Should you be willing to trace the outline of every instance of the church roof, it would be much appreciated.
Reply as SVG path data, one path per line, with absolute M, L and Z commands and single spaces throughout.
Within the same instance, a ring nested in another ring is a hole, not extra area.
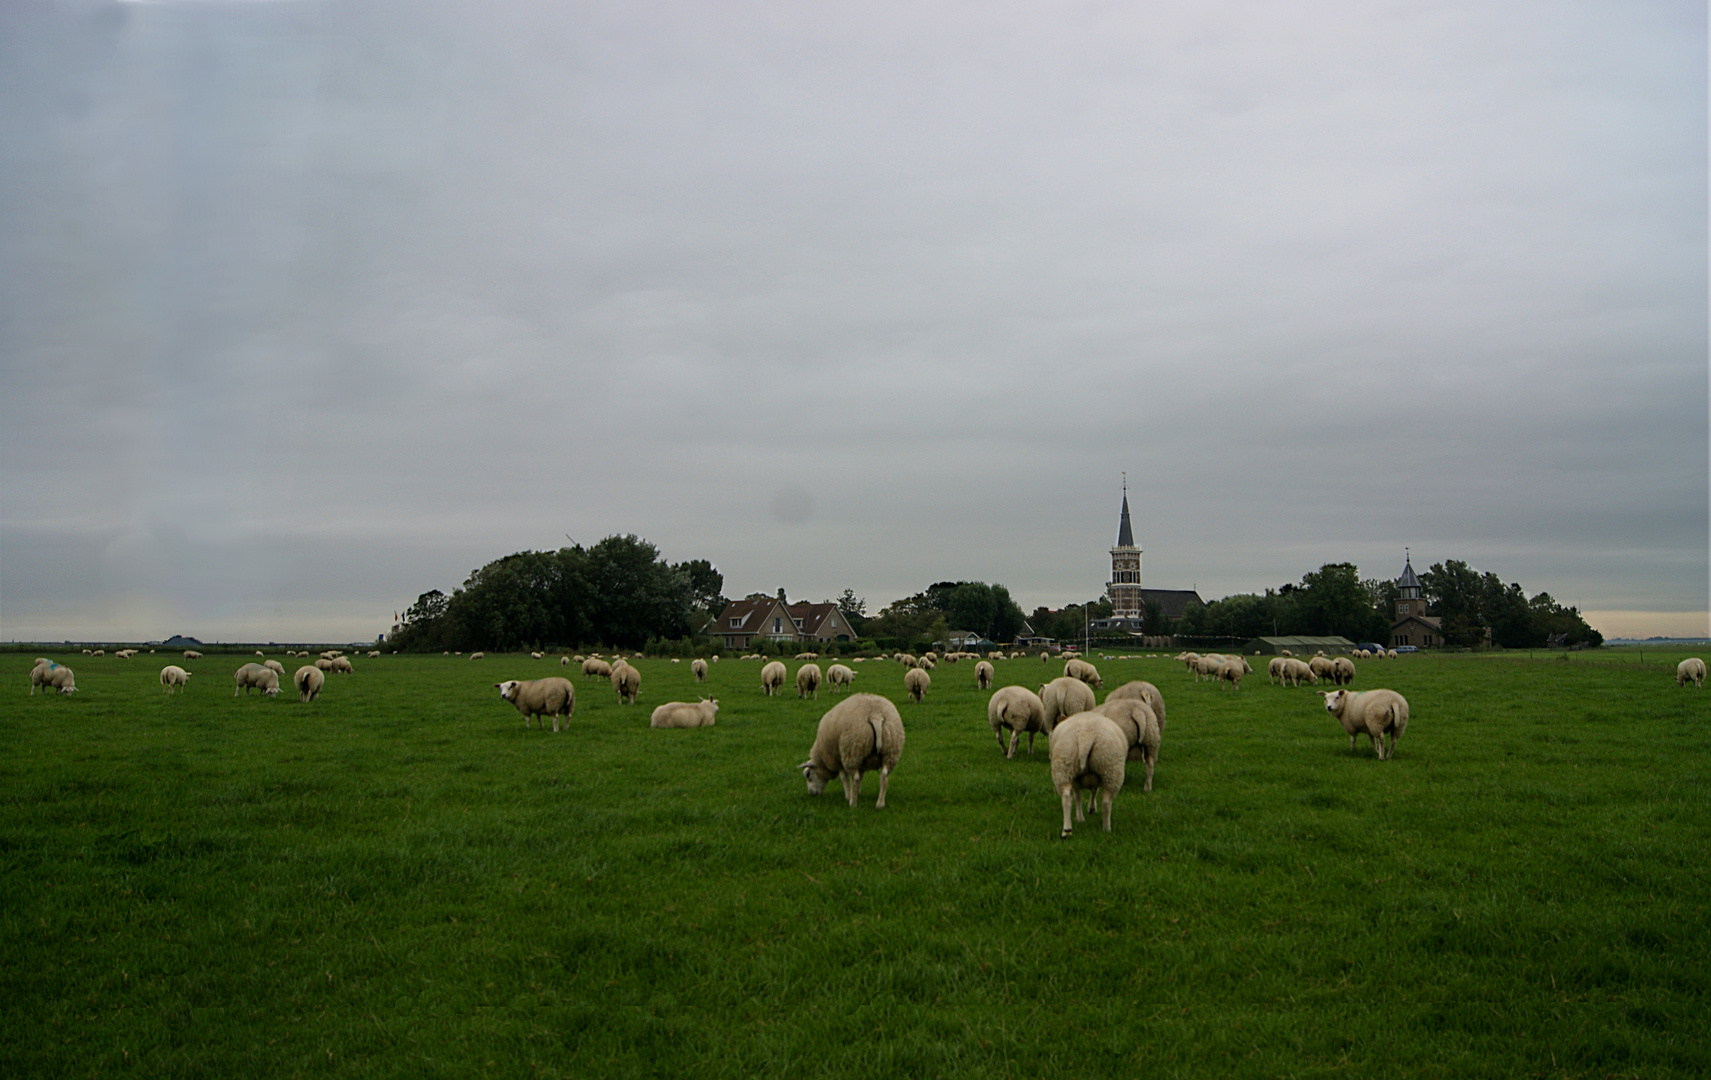
M 1117 547 L 1122 548 L 1134 547 L 1129 508 L 1127 501 L 1125 488 L 1122 503 L 1119 532 L 1117 539 Z
M 1405 557 L 1405 567 L 1403 573 L 1396 583 L 1398 588 L 1413 588 L 1418 589 L 1422 587 L 1421 583 L 1411 566 L 1411 559 Z

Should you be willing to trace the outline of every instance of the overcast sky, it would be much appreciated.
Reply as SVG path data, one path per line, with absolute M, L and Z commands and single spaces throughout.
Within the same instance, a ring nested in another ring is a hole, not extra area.
M 370 639 L 416 597 L 505 554 L 635 532 L 673 561 L 710 558 L 732 597 L 759 590 L 819 601 L 852 587 L 872 610 L 944 578 L 1003 582 L 1025 608 L 1089 600 L 1104 591 L 1125 471 L 1146 585 L 1219 596 L 1274 587 L 1335 560 L 1380 578 L 1454 558 L 1581 607 L 1605 634 L 1705 634 L 1708 604 L 1707 5 L 1696 2 L 943 3 L 453 2 L 7 0 L 0 26 L 0 639 Z

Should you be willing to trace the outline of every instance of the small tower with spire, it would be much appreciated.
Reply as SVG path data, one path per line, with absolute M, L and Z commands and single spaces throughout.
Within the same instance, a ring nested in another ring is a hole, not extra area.
M 1112 563 L 1111 579 L 1107 586 L 1107 592 L 1113 608 L 1112 617 L 1118 619 L 1140 619 L 1143 615 L 1141 576 L 1142 549 L 1135 546 L 1126 491 L 1126 473 L 1124 473 L 1120 522 L 1116 545 L 1110 551 Z
M 1398 593 L 1393 614 L 1393 621 L 1399 622 L 1405 619 L 1424 615 L 1426 606 L 1422 594 L 1422 585 L 1411 566 L 1411 556 L 1405 547 L 1405 568 L 1396 583 Z

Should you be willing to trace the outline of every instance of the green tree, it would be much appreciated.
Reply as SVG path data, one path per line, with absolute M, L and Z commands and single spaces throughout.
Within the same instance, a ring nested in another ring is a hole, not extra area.
M 836 602 L 838 609 L 858 637 L 864 635 L 867 622 L 865 599 L 855 596 L 852 589 L 846 588 Z

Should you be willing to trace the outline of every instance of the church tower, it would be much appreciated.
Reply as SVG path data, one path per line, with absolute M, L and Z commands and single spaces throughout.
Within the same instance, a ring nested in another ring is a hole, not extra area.
M 1141 619 L 1143 615 L 1141 576 L 1142 551 L 1134 542 L 1126 491 L 1126 479 L 1125 475 L 1119 528 L 1116 545 L 1110 551 L 1112 564 L 1111 579 L 1107 586 L 1107 592 L 1113 608 L 1113 619 Z
M 1411 558 L 1405 552 L 1405 569 L 1396 582 L 1398 592 L 1392 621 L 1400 622 L 1406 618 L 1424 616 L 1426 605 L 1422 595 L 1422 585 L 1411 566 Z

